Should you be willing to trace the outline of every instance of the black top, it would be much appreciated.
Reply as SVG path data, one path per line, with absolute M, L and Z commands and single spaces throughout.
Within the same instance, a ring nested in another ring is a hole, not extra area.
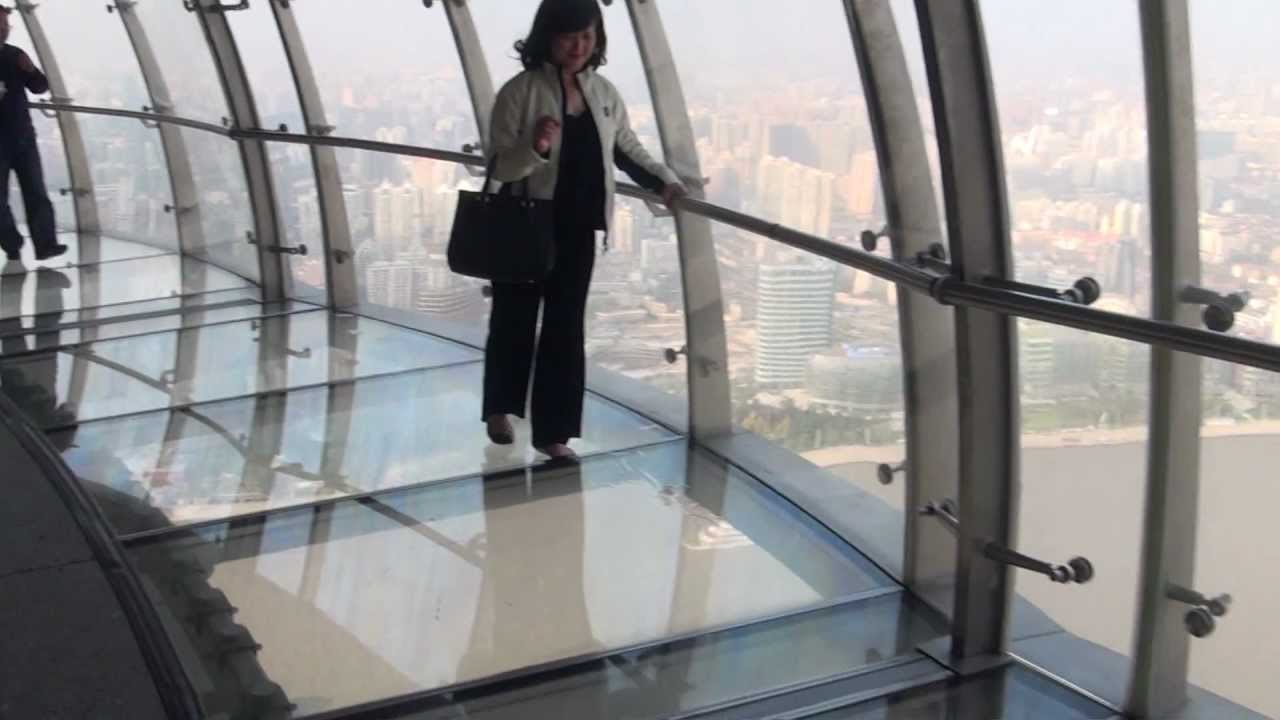
M 604 216 L 604 172 L 601 145 L 597 126 L 591 113 L 586 110 L 578 115 L 565 115 L 561 130 L 562 138 L 558 177 L 554 197 L 554 207 L 559 222 L 583 230 L 603 229 L 607 227 Z
M 565 114 L 562 126 L 562 140 L 558 174 L 554 200 L 558 222 L 574 224 L 576 229 L 605 230 L 608 226 L 605 216 L 603 152 L 596 123 L 589 109 L 576 116 Z M 653 192 L 660 192 L 666 184 L 662 179 L 646 170 L 615 146 L 613 157 L 616 166 L 625 172 L 639 185 Z
M 0 50 L 0 141 L 7 145 L 11 145 L 34 134 L 26 91 L 41 94 L 48 91 L 48 81 L 38 69 L 25 73 L 19 66 L 19 60 L 24 53 L 17 47 L 5 44 Z

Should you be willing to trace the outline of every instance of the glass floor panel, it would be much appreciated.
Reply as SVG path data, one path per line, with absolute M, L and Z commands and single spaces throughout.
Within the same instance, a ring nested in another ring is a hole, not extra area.
M 1011 665 L 1004 668 L 979 675 L 954 679 L 891 695 L 885 698 L 810 717 L 814 720 L 1105 720 L 1114 716 L 1112 711 L 1020 665 Z
M 157 333 L 257 318 L 318 310 L 314 304 L 292 301 L 260 303 L 255 301 L 242 301 L 223 305 L 206 306 L 198 305 L 179 312 L 106 322 L 46 332 L 45 327 L 52 327 L 49 316 L 42 316 L 22 339 L 26 347 L 4 340 L 3 355 L 9 356 L 13 353 Z M 0 333 L 4 328 L 5 321 L 0 321 Z
M 202 307 L 262 302 L 260 288 L 248 286 L 244 287 L 180 296 L 172 296 L 156 299 L 66 310 L 45 314 L 3 318 L 0 322 L 0 335 L 14 334 L 14 329 L 30 331 L 38 326 L 47 329 L 67 324 L 109 322 L 134 316 L 177 312 Z
M 67 245 L 69 249 L 65 254 L 45 261 L 35 261 L 34 250 L 29 241 L 23 243 L 20 261 L 7 261 L 0 268 L 0 275 L 21 274 L 39 268 L 58 269 L 82 265 L 176 254 L 175 251 L 131 241 L 105 236 L 88 234 L 81 236 L 74 232 L 58 232 L 58 242 Z M 24 228 L 21 234 L 28 236 Z
M 723 463 L 676 440 L 656 447 L 585 459 L 582 463 L 458 481 L 185 530 L 130 545 L 132 560 L 151 590 L 210 713 L 237 717 L 293 703 L 296 716 L 444 686 L 808 608 L 893 584 L 864 559 L 757 482 Z
M 793 702 L 791 693 L 815 692 L 832 684 L 874 687 L 879 683 L 936 675 L 941 668 L 915 651 L 916 646 L 946 632 L 929 613 L 899 590 L 885 595 L 674 641 L 563 669 L 463 691 L 401 701 L 380 716 L 418 720 L 527 720 L 624 717 L 633 720 L 656 720 L 700 711 L 698 718 L 772 718 L 775 709 Z M 750 700 L 774 693 L 783 693 L 768 701 Z
M 203 402 L 372 375 L 452 364 L 479 359 L 478 351 L 378 321 L 318 311 L 97 342 L 79 347 L 0 360 L 0 389 L 14 399 L 41 427 L 50 428 L 93 419 L 157 410 L 184 403 Z
M 517 423 L 518 444 L 502 448 L 490 444 L 479 421 L 483 370 L 478 363 L 197 406 L 192 408 L 92 422 L 49 435 L 72 470 L 92 489 L 106 487 L 135 499 L 135 503 L 100 503 L 118 534 L 128 534 L 414 484 L 520 468 L 538 461 L 528 444 L 528 425 Z M 584 409 L 585 438 L 573 444 L 583 454 L 620 450 L 672 439 L 670 432 L 614 404 L 588 394 Z
M 174 254 L 153 257 L 82 266 L 58 270 L 43 268 L 27 273 L 0 277 L 0 319 L 26 315 L 56 313 L 68 310 L 250 286 L 249 281 L 198 260 L 184 259 Z

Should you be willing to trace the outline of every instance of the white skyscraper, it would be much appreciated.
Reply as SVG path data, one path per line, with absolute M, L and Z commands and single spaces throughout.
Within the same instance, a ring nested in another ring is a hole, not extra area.
M 392 262 L 381 261 L 373 263 L 366 270 L 368 300 L 372 303 L 402 309 L 412 309 L 414 300 L 413 295 L 414 269 L 411 263 L 402 261 Z
M 782 264 L 761 265 L 758 269 L 757 343 L 755 353 L 755 377 L 757 384 L 778 387 L 798 387 L 803 385 L 808 361 L 813 354 L 826 350 L 831 344 L 832 315 L 835 280 L 835 266 L 827 260 L 813 260 Z

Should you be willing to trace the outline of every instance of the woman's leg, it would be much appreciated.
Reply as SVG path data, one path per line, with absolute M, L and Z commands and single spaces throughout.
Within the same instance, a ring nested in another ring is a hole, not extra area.
M 532 402 L 533 445 L 542 447 L 580 437 L 585 387 L 585 309 L 595 258 L 595 230 L 558 232 L 556 266 L 544 287 L 544 315 L 537 353 Z
M 483 410 L 482 419 L 486 420 L 495 415 L 515 415 L 524 418 L 530 372 L 533 360 L 537 319 L 542 289 L 537 285 L 494 283 L 488 339 L 486 343 Z

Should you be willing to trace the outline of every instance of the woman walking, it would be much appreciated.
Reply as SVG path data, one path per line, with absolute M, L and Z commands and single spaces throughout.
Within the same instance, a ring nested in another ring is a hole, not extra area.
M 594 265 L 596 232 L 604 230 L 606 250 L 615 190 L 614 163 L 644 188 L 660 193 L 667 204 L 686 192 L 675 173 L 649 156 L 631 129 L 627 109 L 616 87 L 596 72 L 606 61 L 607 39 L 598 0 L 542 0 L 528 37 L 514 44 L 525 70 L 499 90 L 492 113 L 488 150 L 494 163 L 493 180 L 504 183 L 527 181 L 530 196 L 553 201 L 556 246 L 554 269 L 542 284 L 495 283 L 486 354 L 483 416 L 491 441 L 509 445 L 515 438 L 509 415 L 523 417 L 531 371 L 534 377 L 531 410 L 534 448 L 554 459 L 574 459 L 569 440 L 580 437 L 585 385 L 585 307 Z M 543 312 L 541 337 L 536 337 L 539 307 Z

